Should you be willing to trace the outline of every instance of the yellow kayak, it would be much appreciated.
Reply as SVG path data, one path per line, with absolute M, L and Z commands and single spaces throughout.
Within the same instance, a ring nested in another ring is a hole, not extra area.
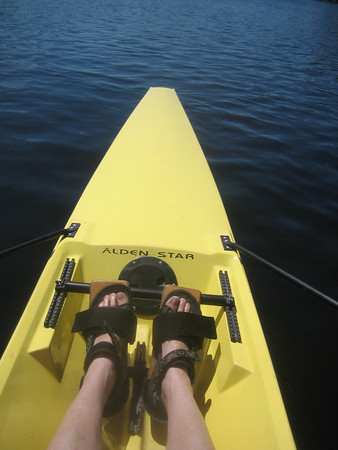
M 135 344 L 128 346 L 128 363 L 131 369 L 129 402 L 120 414 L 103 419 L 102 433 L 104 448 L 153 449 L 166 445 L 166 426 L 152 420 L 142 407 L 140 393 L 142 377 L 149 365 L 152 349 L 152 324 L 164 284 L 175 284 L 196 289 L 202 292 L 202 314 L 215 318 L 217 340 L 206 340 L 199 353 L 202 361 L 195 365 L 194 395 L 203 415 L 216 448 L 247 449 L 293 449 L 294 443 L 273 368 L 245 273 L 239 255 L 227 246 L 227 239 L 234 239 L 218 190 L 195 134 L 174 90 L 161 88 L 151 88 L 136 108 L 116 138 L 84 191 L 67 224 L 73 232 L 58 241 L 6 350 L 1 360 L 0 371 L 0 440 L 2 448 L 45 449 L 79 388 L 85 354 L 85 343 L 80 334 L 71 334 L 75 313 L 88 308 L 90 283 L 95 280 L 129 280 L 135 302 L 138 322 Z

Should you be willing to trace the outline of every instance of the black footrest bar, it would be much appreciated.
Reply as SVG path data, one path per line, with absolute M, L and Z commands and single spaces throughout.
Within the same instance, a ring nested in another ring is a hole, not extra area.
M 58 290 L 56 287 L 55 292 L 44 323 L 45 328 L 55 328 L 59 319 L 65 299 L 66 299 L 67 291 L 63 290 Z M 67 258 L 61 274 L 59 283 L 64 283 L 68 282 L 71 278 L 75 267 L 75 259 L 70 260 Z
M 56 282 L 56 289 L 60 292 L 90 293 L 90 283 L 68 282 L 64 282 L 60 280 Z M 154 289 L 138 288 L 130 287 L 132 295 L 135 299 L 154 300 L 160 300 L 162 295 L 162 288 Z M 226 306 L 226 298 L 222 295 L 202 294 L 201 299 L 201 304 L 206 304 L 218 306 Z
M 220 271 L 219 276 L 222 289 L 226 302 L 225 310 L 227 318 L 229 330 L 231 341 L 237 343 L 241 343 L 242 341 L 238 323 L 237 316 L 237 312 L 235 304 L 235 300 L 232 294 L 229 278 L 227 272 Z

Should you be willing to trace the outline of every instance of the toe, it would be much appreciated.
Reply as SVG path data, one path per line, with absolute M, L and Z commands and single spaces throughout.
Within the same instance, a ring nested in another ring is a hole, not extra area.
M 109 307 L 110 302 L 109 295 L 106 295 L 102 301 L 101 303 L 100 301 L 99 307 Z
M 110 302 L 109 306 L 112 307 L 116 307 L 117 305 L 116 295 L 117 294 L 113 293 L 111 295 L 110 293 L 109 299 L 110 297 Z
M 117 306 L 118 305 L 122 305 L 128 303 L 128 297 L 122 292 L 118 292 L 116 295 Z
M 176 312 L 179 306 L 180 302 L 180 301 L 179 297 L 175 296 L 173 296 L 166 302 L 166 306 L 170 307 L 172 310 Z
M 177 311 L 178 312 L 184 312 L 186 304 L 186 300 L 183 298 L 181 298 L 180 301 Z

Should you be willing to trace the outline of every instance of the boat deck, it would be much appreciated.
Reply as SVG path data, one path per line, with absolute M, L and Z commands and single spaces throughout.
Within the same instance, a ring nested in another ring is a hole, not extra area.
M 202 305 L 202 313 L 215 318 L 218 338 L 214 341 L 206 340 L 200 353 L 202 361 L 196 365 L 195 397 L 204 416 L 216 448 L 234 448 L 287 449 L 294 448 L 292 436 L 263 334 L 243 267 L 237 253 L 223 249 L 221 235 L 233 236 L 220 196 L 200 146 L 175 92 L 167 89 L 151 89 L 138 106 L 117 137 L 85 190 L 68 223 L 80 223 L 76 236 L 60 239 L 44 270 L 19 324 L 1 361 L 0 372 L 1 418 L 0 438 L 4 448 L 46 448 L 65 412 L 78 391 L 83 368 L 85 344 L 82 338 L 71 333 L 75 313 L 88 308 L 89 296 L 83 293 L 68 292 L 61 311 L 56 308 L 56 328 L 46 328 L 44 324 L 54 296 L 55 281 L 60 279 L 66 260 L 74 260 L 75 268 L 67 280 L 80 283 L 89 283 L 95 280 L 115 280 L 123 276 L 125 268 L 153 258 L 158 267 L 170 265 L 178 285 L 198 289 L 204 294 L 224 296 L 224 306 L 207 303 Z M 147 413 L 143 413 L 139 433 L 133 436 L 129 431 L 131 400 L 119 415 L 103 420 L 103 438 L 105 448 L 151 449 L 166 445 L 166 427 L 151 421 Z M 146 345 L 144 364 L 148 367 L 152 349 L 151 345 L 152 315 L 147 315 L 138 310 L 138 326 L 135 344 L 128 347 L 130 367 L 134 366 L 137 343 Z M 159 286 L 173 281 L 161 272 L 156 281 Z M 241 339 L 233 339 L 234 318 L 237 318 Z M 230 281 L 231 293 L 226 280 L 220 281 L 220 272 Z M 230 303 L 233 295 L 236 304 Z M 131 396 L 134 384 L 131 379 Z

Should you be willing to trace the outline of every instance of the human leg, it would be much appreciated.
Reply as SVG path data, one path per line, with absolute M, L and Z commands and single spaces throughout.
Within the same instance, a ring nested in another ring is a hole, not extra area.
M 203 417 L 197 405 L 193 395 L 190 379 L 187 373 L 183 368 L 177 367 L 170 367 L 167 371 L 162 383 L 162 395 L 166 408 L 168 416 L 168 437 L 167 448 L 176 450 L 183 449 L 205 450 L 214 448 L 213 444 Z M 167 301 L 167 305 L 175 311 L 190 313 L 190 306 L 184 298 L 173 297 Z M 188 350 L 187 344 L 177 340 L 166 341 L 162 345 L 162 357 L 175 350 L 182 349 Z
M 104 357 L 100 357 L 92 361 L 85 375 L 81 389 L 67 411 L 62 421 L 49 446 L 50 450 L 61 449 L 101 449 L 101 428 L 103 409 L 109 395 L 114 387 L 116 379 L 116 370 L 114 361 Z M 120 292 L 105 296 L 99 307 L 114 307 L 122 305 L 128 302 L 128 299 L 124 293 Z M 111 337 L 106 333 L 97 337 L 94 342 L 95 345 L 101 342 L 107 342 L 112 343 Z

